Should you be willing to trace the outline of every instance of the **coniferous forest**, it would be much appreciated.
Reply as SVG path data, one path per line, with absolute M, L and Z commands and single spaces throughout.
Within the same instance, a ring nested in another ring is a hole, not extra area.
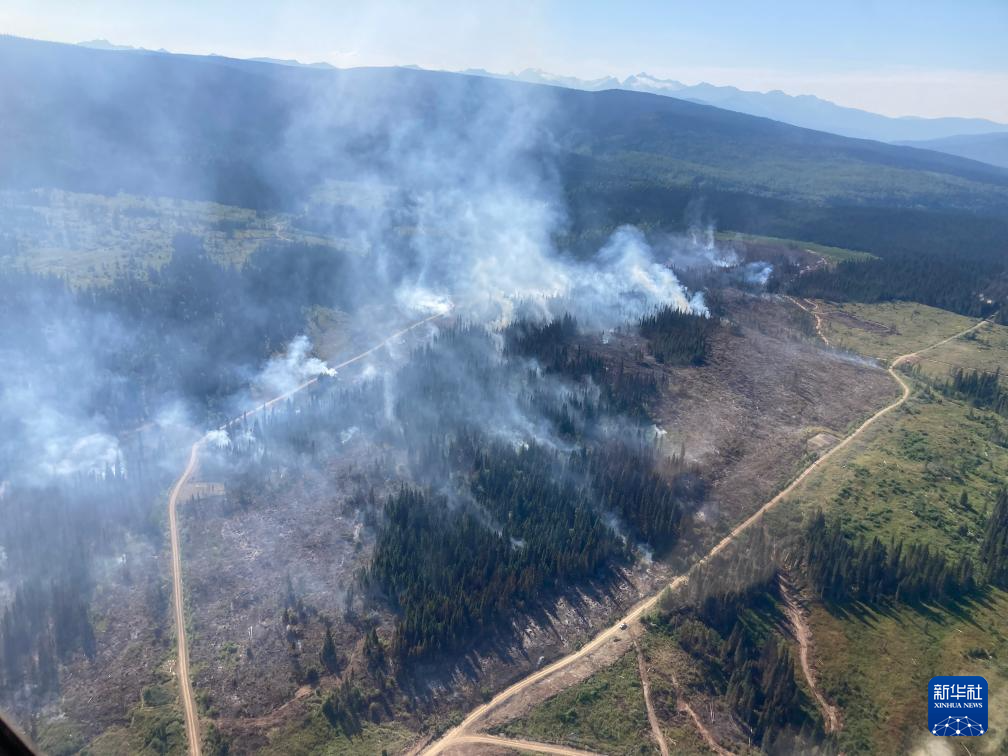
M 613 446 L 570 454 L 551 451 L 534 443 L 518 448 L 472 437 L 427 450 L 425 460 L 450 460 L 452 478 L 462 482 L 464 497 L 455 503 L 425 491 L 404 487 L 386 501 L 373 557 L 365 577 L 366 584 L 382 588 L 400 610 L 393 647 L 399 655 L 418 656 L 456 648 L 477 632 L 491 632 L 497 621 L 509 614 L 537 609 L 545 593 L 586 578 L 606 579 L 610 569 L 632 558 L 635 543 L 647 543 L 662 551 L 675 543 L 686 508 L 702 496 L 703 487 L 697 474 L 682 465 L 671 483 L 655 471 L 658 461 L 650 447 Z M 615 513 L 629 533 L 617 533 L 610 522 Z M 456 516 L 445 519 L 446 509 Z
M 987 372 L 976 370 L 967 371 L 962 368 L 956 368 L 951 378 L 946 384 L 944 388 L 946 392 L 964 397 L 972 402 L 977 407 L 990 409 L 1001 415 L 1008 416 L 1008 391 L 1001 386 L 1000 377 L 1000 367 L 993 372 Z
M 608 582 L 614 568 L 633 560 L 640 546 L 662 554 L 678 542 L 686 514 L 701 503 L 708 488 L 701 468 L 660 450 L 648 427 L 648 405 L 658 394 L 656 380 L 596 352 L 581 340 L 576 320 L 570 314 L 543 321 L 518 319 L 504 330 L 504 350 L 497 352 L 494 334 L 482 327 L 458 323 L 444 327 L 430 342 L 418 347 L 393 375 L 345 388 L 329 377 L 294 401 L 232 431 L 232 442 L 219 452 L 234 469 L 233 499 L 239 507 L 250 458 L 260 470 L 289 465 L 289 449 L 305 459 L 325 458 L 347 426 L 387 448 L 388 460 L 402 459 L 408 472 L 394 492 L 378 500 L 363 491 L 360 508 L 375 511 L 376 539 L 373 554 L 361 577 L 363 587 L 384 597 L 398 611 L 391 651 L 401 660 L 436 656 L 493 630 L 505 616 L 537 610 L 545 599 L 583 580 Z M 397 400 L 389 407 L 386 382 L 395 386 Z M 483 429 L 495 426 L 494 437 Z
M 828 601 L 838 603 L 861 601 L 872 603 L 888 600 L 901 601 L 906 603 L 957 600 L 970 594 L 979 586 L 972 561 L 966 558 L 954 564 L 926 544 L 897 542 L 886 546 L 879 539 L 850 541 L 838 523 L 830 522 L 821 512 L 811 519 L 805 534 L 806 551 L 805 555 L 810 580 L 821 597 Z
M 899 300 L 919 302 L 973 317 L 985 317 L 1000 311 L 1004 317 L 1008 295 L 1004 280 L 1008 272 L 1002 250 L 991 249 L 971 256 L 956 257 L 940 254 L 890 252 L 878 259 L 845 261 L 833 266 L 809 271 L 792 279 L 789 290 L 799 296 L 839 301 L 881 302 Z
M 638 324 L 641 335 L 648 340 L 652 353 L 659 362 L 677 365 L 703 365 L 709 353 L 709 337 L 717 323 L 708 317 L 677 309 L 669 305 L 665 305 L 654 312 L 641 318 Z

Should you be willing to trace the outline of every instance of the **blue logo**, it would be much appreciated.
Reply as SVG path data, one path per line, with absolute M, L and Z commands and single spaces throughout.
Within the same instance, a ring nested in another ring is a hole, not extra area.
M 988 684 L 984 677 L 977 676 L 935 676 L 929 681 L 929 699 L 928 728 L 933 735 L 942 736 L 981 736 L 988 730 Z

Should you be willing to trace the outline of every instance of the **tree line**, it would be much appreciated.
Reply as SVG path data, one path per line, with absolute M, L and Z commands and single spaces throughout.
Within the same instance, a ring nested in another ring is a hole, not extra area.
M 1003 416 L 1008 416 L 1008 391 L 1003 388 L 1000 381 L 1000 366 L 993 372 L 977 370 L 965 370 L 961 367 L 955 368 L 951 377 L 944 386 L 945 393 L 968 398 L 976 407 L 989 409 Z
M 806 272 L 793 278 L 786 288 L 797 296 L 842 301 L 881 302 L 898 300 L 919 302 L 973 317 L 985 317 L 999 310 L 1004 312 L 1008 303 L 1008 284 L 1005 280 L 1008 268 L 996 255 L 977 255 L 966 258 L 935 254 L 929 255 L 914 253 L 891 253 L 882 258 L 846 261 Z
M 944 555 L 927 544 L 894 542 L 887 547 L 879 538 L 852 540 L 844 533 L 840 522 L 828 520 L 821 511 L 810 519 L 804 535 L 805 561 L 809 578 L 822 599 L 837 603 L 860 601 L 872 603 L 888 600 L 907 602 L 955 600 L 976 590 L 983 577 L 975 574 L 973 561 L 966 557 L 952 564 Z
M 797 669 L 794 658 L 786 642 L 770 628 L 782 621 L 776 606 L 780 600 L 776 548 L 761 529 L 752 534 L 731 553 L 723 553 L 696 570 L 683 590 L 664 594 L 660 602 L 660 612 L 652 622 L 655 629 L 674 638 L 700 668 L 703 692 L 723 697 L 740 729 L 756 744 L 769 751 L 771 744 L 789 742 L 808 746 L 814 728 L 803 708 L 803 698 L 796 680 Z

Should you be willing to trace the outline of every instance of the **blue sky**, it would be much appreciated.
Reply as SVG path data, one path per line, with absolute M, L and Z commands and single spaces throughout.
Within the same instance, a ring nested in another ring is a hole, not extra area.
M 603 2 L 562 0 L 534 2 L 350 2 L 309 0 L 177 0 L 154 3 L 144 0 L 4 0 L 0 5 L 0 31 L 38 38 L 72 42 L 103 37 L 117 43 L 183 52 L 224 54 L 239 57 L 268 56 L 327 62 L 340 66 L 413 64 L 453 70 L 478 67 L 500 72 L 532 67 L 587 78 L 645 72 L 690 83 L 705 81 L 761 90 L 781 89 L 791 94 L 815 94 L 844 104 L 893 115 L 979 115 L 1008 123 L 1008 0 L 916 0 L 779 1 Z

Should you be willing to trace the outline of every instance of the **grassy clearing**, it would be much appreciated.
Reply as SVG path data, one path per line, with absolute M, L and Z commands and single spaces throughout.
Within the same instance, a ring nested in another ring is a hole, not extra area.
M 834 305 L 826 303 L 825 334 L 833 346 L 887 361 L 900 355 L 916 351 L 964 330 L 977 321 L 945 310 L 910 302 L 890 302 L 877 304 L 847 303 Z
M 505 725 L 499 732 L 508 736 L 542 742 L 557 743 L 613 755 L 648 754 L 658 752 L 651 738 L 635 654 L 628 653 L 614 665 L 597 673 L 581 683 L 558 694 L 523 718 Z
M 835 263 L 853 260 L 860 260 L 875 259 L 874 255 L 864 252 L 814 243 L 774 237 L 725 231 L 714 234 L 717 239 L 723 241 L 740 241 L 811 251 L 825 258 L 830 262 Z
M 972 333 L 929 351 L 916 362 L 922 373 L 930 378 L 940 381 L 948 379 L 955 368 L 960 367 L 966 370 L 977 370 L 987 372 L 993 372 L 1000 368 L 1004 381 L 1008 381 L 1008 327 L 991 323 L 986 323 Z
M 341 731 L 332 727 L 321 710 L 321 701 L 313 701 L 302 718 L 289 722 L 280 729 L 268 732 L 269 744 L 259 752 L 265 756 L 375 756 L 379 754 L 397 754 L 403 752 L 410 743 L 415 740 L 417 734 L 397 723 L 365 724 L 361 732 L 351 738 L 346 737 Z
M 845 726 L 839 738 L 847 753 L 908 753 L 932 740 L 927 731 L 927 681 L 934 675 L 976 674 L 986 677 L 993 698 L 990 704 L 991 732 L 982 739 L 963 739 L 972 753 L 1003 753 L 1008 715 L 1008 640 L 1005 634 L 1008 611 L 1008 594 L 996 590 L 958 615 L 942 607 L 915 609 L 908 607 L 834 615 L 821 606 L 814 607 L 811 618 L 812 632 L 818 647 L 826 651 L 818 656 L 821 684 L 827 696 L 838 702 L 844 712 Z
M 915 383 L 915 395 L 899 410 L 890 414 L 799 488 L 793 499 L 770 518 L 771 527 L 796 533 L 802 515 L 817 507 L 839 516 L 850 534 L 933 544 L 950 556 L 976 558 L 986 516 L 998 489 L 1008 481 L 1008 450 L 1004 443 L 1008 420 L 929 391 L 920 383 Z M 847 753 L 891 753 L 922 752 L 935 743 L 926 730 L 927 681 L 936 674 L 979 674 L 987 678 L 993 696 L 990 734 L 962 743 L 973 753 L 1005 753 L 1008 700 L 1008 593 L 995 590 L 961 607 L 888 605 L 839 609 L 813 602 L 810 622 L 816 649 L 820 681 L 826 695 L 840 705 L 845 717 L 839 743 Z M 883 360 L 925 346 L 969 326 L 969 319 L 909 302 L 883 305 L 845 305 L 839 309 L 851 319 L 829 317 L 829 327 L 837 342 Z M 974 338 L 958 339 L 927 354 L 920 371 L 931 378 L 944 379 L 952 367 L 1008 369 L 1008 328 L 984 326 Z M 958 500 L 965 491 L 969 503 L 963 508 Z M 942 741 L 959 753 L 956 743 Z
M 890 414 L 799 487 L 794 494 L 806 512 L 819 508 L 839 517 L 851 534 L 932 544 L 957 557 L 976 557 L 986 515 L 1008 477 L 1008 449 L 992 441 L 1008 431 L 1008 421 L 993 414 L 929 392 L 912 397 L 902 408 Z M 963 491 L 968 495 L 968 505 L 962 508 L 958 502 Z
M 1003 444 L 1008 422 L 995 414 L 925 390 L 916 383 L 914 396 L 900 409 L 882 419 L 838 457 L 804 482 L 795 493 L 806 511 L 820 507 L 840 517 L 851 534 L 930 543 L 957 557 L 976 556 L 986 513 L 1008 477 L 1008 449 Z M 968 327 L 971 319 L 910 302 L 879 305 L 843 305 L 839 310 L 857 321 L 829 316 L 830 333 L 865 354 L 885 359 L 928 345 Z M 960 338 L 927 353 L 920 369 L 931 377 L 946 376 L 951 366 L 1000 365 L 1008 371 L 1008 328 L 985 326 L 976 339 Z M 890 329 L 885 333 L 850 324 L 858 321 Z M 959 506 L 961 493 L 967 493 L 968 507 Z

